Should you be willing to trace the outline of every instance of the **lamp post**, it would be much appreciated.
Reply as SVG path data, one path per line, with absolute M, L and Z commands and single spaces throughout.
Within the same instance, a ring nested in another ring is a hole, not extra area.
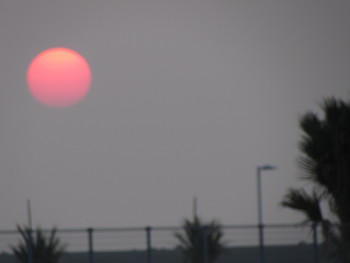
M 264 171 L 274 170 L 278 168 L 277 167 L 270 165 L 265 164 L 257 167 L 257 196 L 258 214 L 258 218 L 259 238 L 260 258 L 260 263 L 265 263 L 264 239 L 264 233 L 263 228 L 264 228 L 263 224 L 262 211 L 262 202 L 261 183 L 261 172 Z

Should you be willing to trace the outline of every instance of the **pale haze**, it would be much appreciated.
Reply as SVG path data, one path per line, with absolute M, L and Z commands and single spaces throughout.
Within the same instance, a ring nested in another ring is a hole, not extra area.
M 4 0 L 0 4 L 0 121 L 1 125 L 0 144 L 0 208 L 1 214 L 0 229 L 14 229 L 16 223 L 26 223 L 26 199 L 32 200 L 33 225 L 45 227 L 57 226 L 63 228 L 153 226 L 178 226 L 184 217 L 192 216 L 192 197 L 198 197 L 198 213 L 205 219 L 217 218 L 224 224 L 257 224 L 256 181 L 256 166 L 267 163 L 278 166 L 277 171 L 264 171 L 262 175 L 264 223 L 297 223 L 302 217 L 280 207 L 279 202 L 288 187 L 306 184 L 297 179 L 300 173 L 296 165 L 299 138 L 298 119 L 306 110 L 317 110 L 322 98 L 333 96 L 349 100 L 350 66 L 350 1 L 298 0 L 289 1 L 171 0 L 113 0 L 108 1 L 76 0 L 44 1 Z M 40 52 L 51 47 L 64 47 L 72 49 L 84 56 L 91 66 L 92 82 L 90 92 L 85 99 L 73 107 L 62 109 L 49 108 L 36 101 L 27 90 L 26 71 L 32 59 Z

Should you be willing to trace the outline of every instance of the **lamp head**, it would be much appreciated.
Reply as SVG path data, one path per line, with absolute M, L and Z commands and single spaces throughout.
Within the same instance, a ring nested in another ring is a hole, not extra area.
M 258 166 L 258 169 L 261 170 L 276 170 L 277 168 L 277 167 L 272 165 L 266 164 L 264 165 Z

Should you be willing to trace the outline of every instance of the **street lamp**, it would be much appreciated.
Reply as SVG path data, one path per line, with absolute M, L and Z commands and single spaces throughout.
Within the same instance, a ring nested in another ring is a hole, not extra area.
M 277 169 L 277 167 L 272 165 L 265 164 L 257 167 L 257 194 L 258 214 L 258 219 L 259 237 L 260 257 L 260 261 L 261 263 L 265 263 L 264 238 L 263 226 L 262 209 L 262 202 L 261 183 L 261 172 L 264 171 L 269 171 Z

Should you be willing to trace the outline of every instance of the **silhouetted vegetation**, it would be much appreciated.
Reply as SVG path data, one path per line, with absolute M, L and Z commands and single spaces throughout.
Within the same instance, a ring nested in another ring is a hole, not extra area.
M 185 219 L 182 225 L 183 232 L 175 233 L 175 237 L 179 240 L 180 244 L 180 248 L 183 253 L 184 258 L 184 262 L 189 263 L 200 263 L 204 262 L 213 263 L 225 249 L 225 245 L 223 241 L 223 233 L 222 228 L 220 224 L 214 220 L 208 223 L 203 222 L 199 217 L 195 216 L 193 220 Z M 208 261 L 203 261 L 205 257 Z
M 60 240 L 56 235 L 56 228 L 54 228 L 50 231 L 49 235 L 46 236 L 42 229 L 38 228 L 37 230 L 33 231 L 29 228 L 23 227 L 17 225 L 17 229 L 21 236 L 21 240 L 19 242 L 16 246 L 11 246 L 11 249 L 17 260 L 21 263 L 58 263 L 61 257 L 65 250 L 66 245 L 62 244 Z M 30 256 L 32 260 L 30 262 Z
M 323 114 L 321 119 L 317 114 L 309 112 L 302 116 L 300 120 L 300 127 L 303 134 L 301 138 L 299 147 L 301 152 L 301 156 L 298 163 L 300 168 L 303 172 L 303 179 L 308 180 L 314 186 L 312 192 L 310 193 L 303 189 L 289 189 L 282 202 L 282 205 L 296 210 L 304 214 L 306 219 L 305 222 L 309 221 L 319 224 L 322 228 L 325 244 L 330 254 L 340 262 L 350 262 L 350 148 L 350 103 L 335 99 L 336 98 L 325 99 L 321 107 Z M 331 217 L 325 218 L 324 204 L 328 204 L 328 210 L 331 214 Z

